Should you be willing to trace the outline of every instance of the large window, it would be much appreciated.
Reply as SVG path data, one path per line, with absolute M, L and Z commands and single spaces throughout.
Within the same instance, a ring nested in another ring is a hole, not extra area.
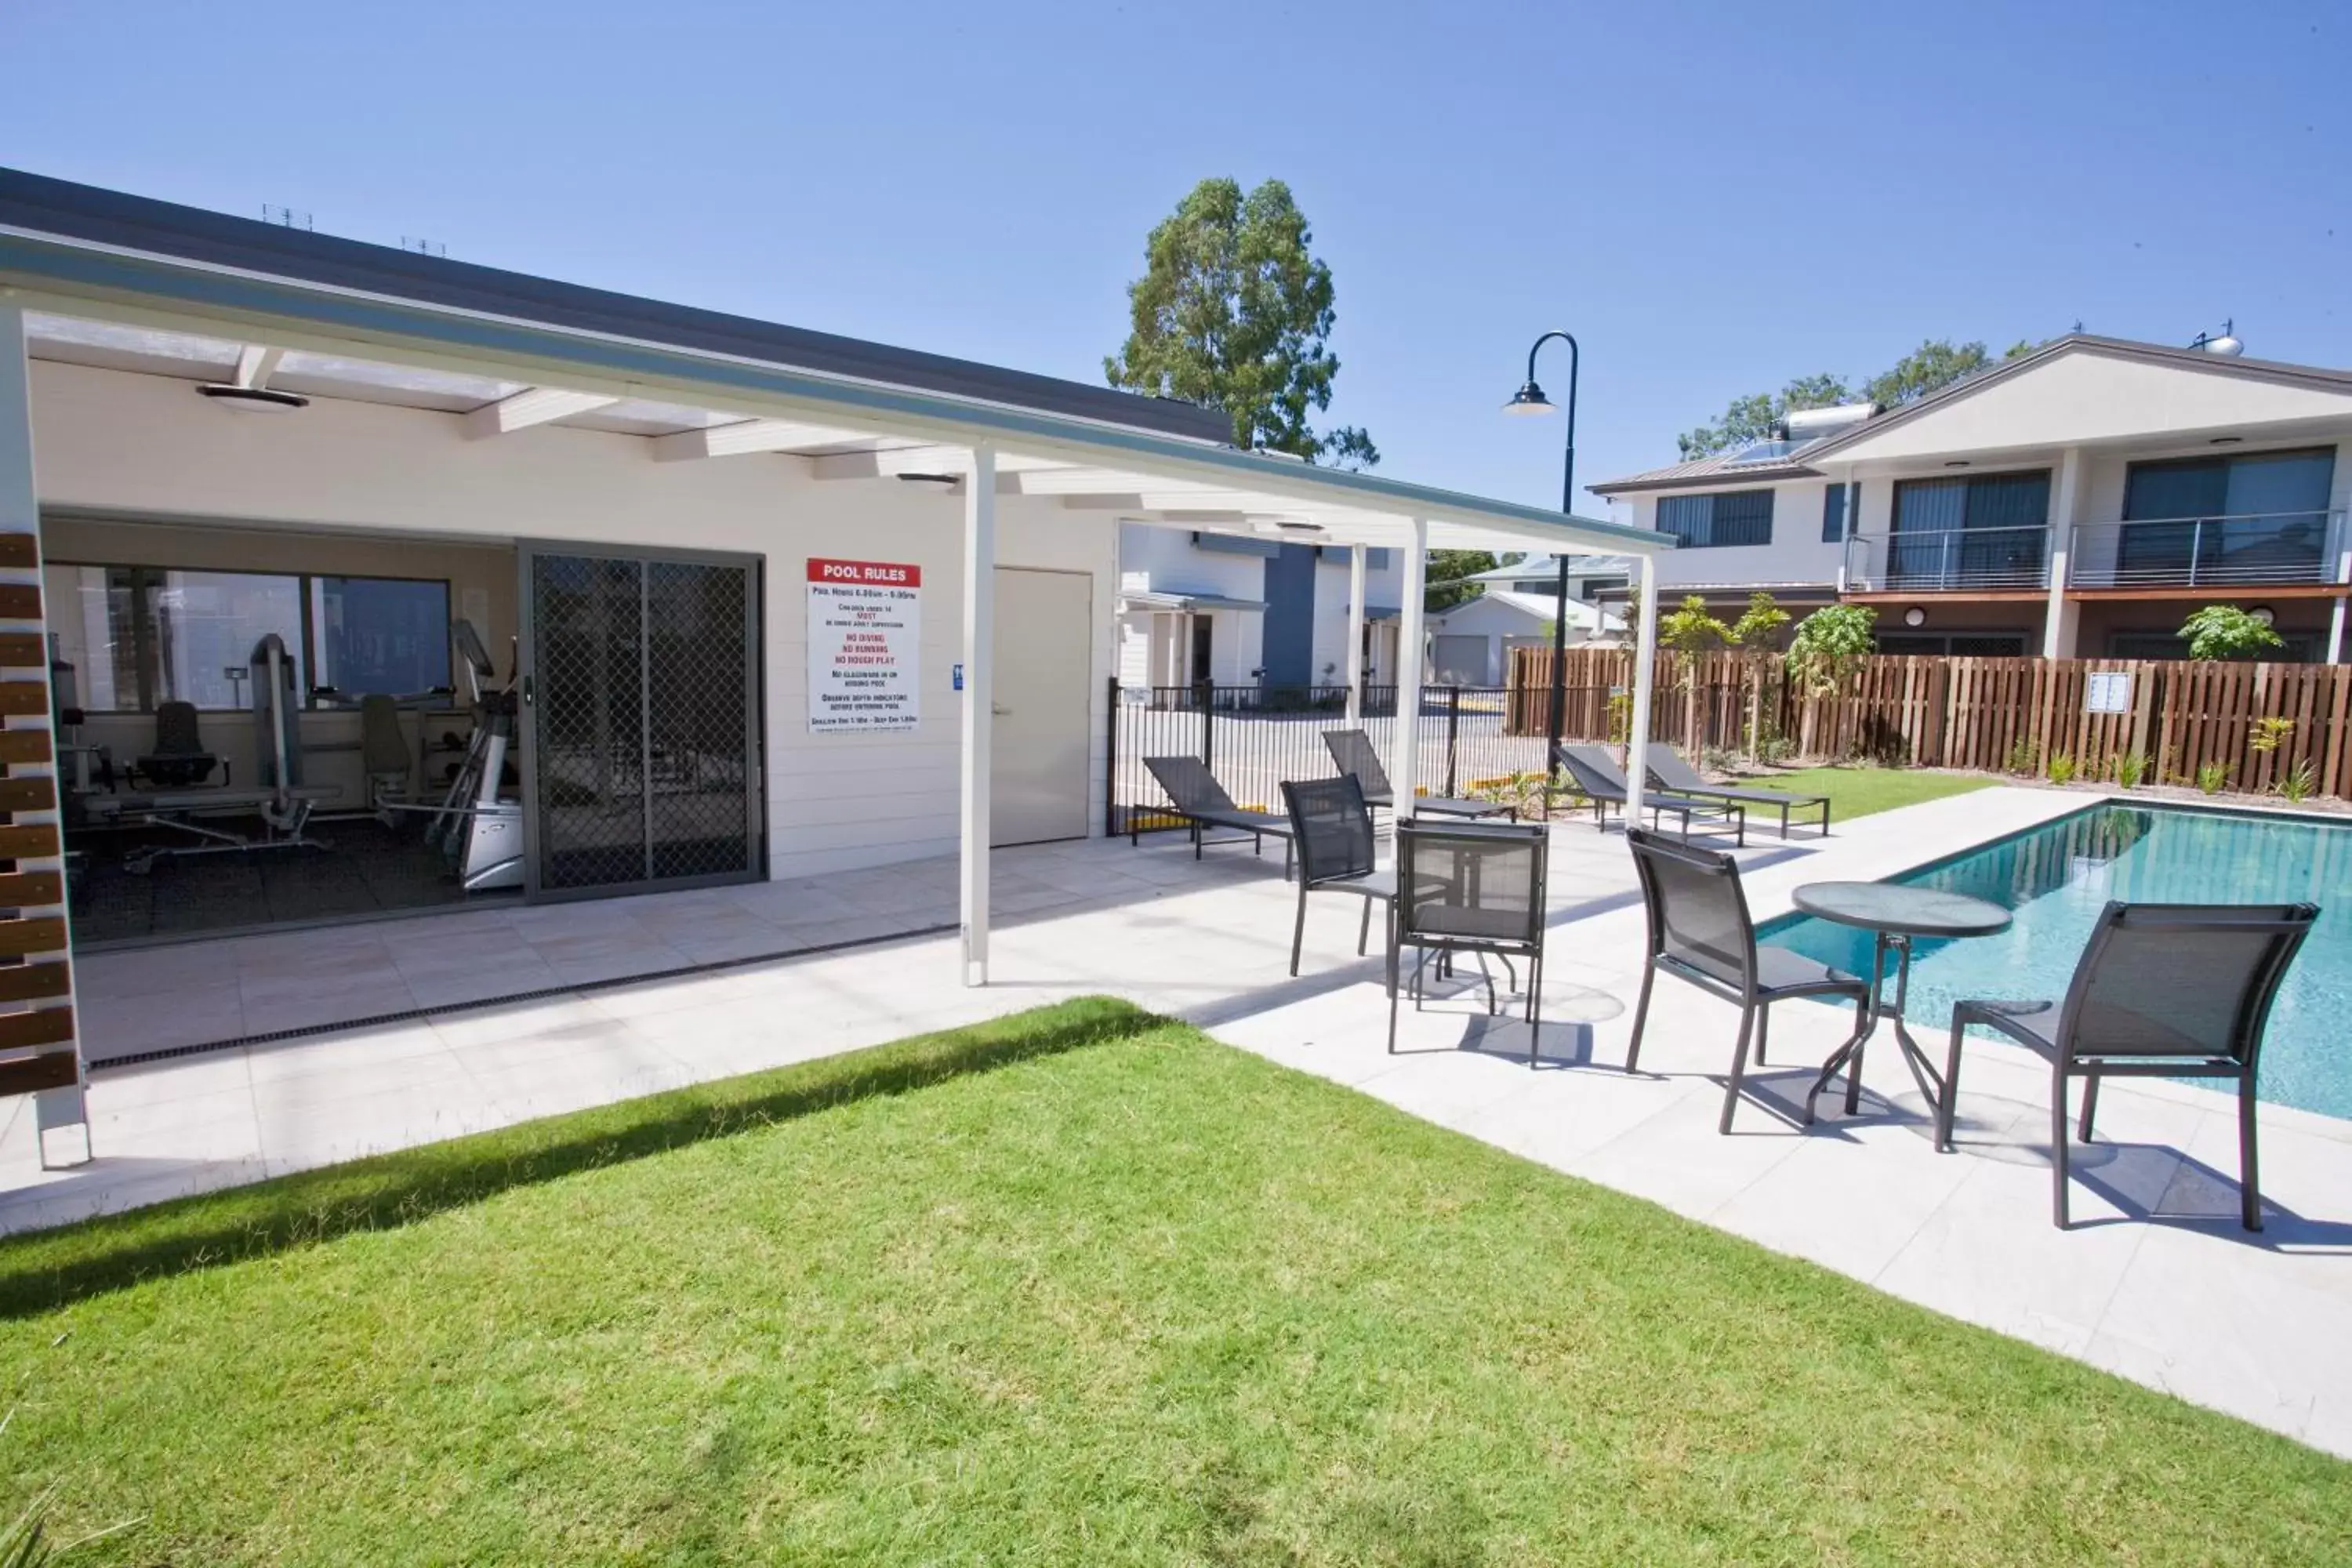
M 369 693 L 414 694 L 449 684 L 451 639 L 447 584 L 440 582 L 350 577 L 312 577 L 308 582 L 317 685 L 348 697 Z
M 2130 464 L 2127 473 L 2124 520 L 2135 525 L 2120 530 L 2119 565 L 2143 580 L 2161 574 L 2197 573 L 2222 581 L 2321 581 L 2326 566 L 2327 510 L 2334 477 L 2334 453 L 2331 447 Z
M 1775 490 L 1759 489 L 1690 496 L 1662 497 L 1658 503 L 1657 528 L 1675 537 L 1684 548 L 1768 545 L 1771 540 Z
M 1895 489 L 1885 577 L 1888 586 L 1953 589 L 2041 586 L 2046 580 L 2050 477 L 2047 469 L 2020 472 L 1897 481 Z
M 312 701 L 353 700 L 369 693 L 414 694 L 449 685 L 448 587 L 446 582 L 51 563 L 46 572 L 50 623 L 64 659 L 75 667 L 78 701 L 92 711 L 152 711 L 160 701 L 183 700 L 208 710 L 241 709 L 251 703 L 251 656 L 265 636 L 277 635 L 294 661 L 298 684 Z

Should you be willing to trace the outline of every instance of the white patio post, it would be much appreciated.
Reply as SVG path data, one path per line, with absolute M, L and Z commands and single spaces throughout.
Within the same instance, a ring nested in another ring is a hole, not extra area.
M 1344 662 L 1347 674 L 1346 718 L 1351 725 L 1362 722 L 1363 668 L 1365 649 L 1367 549 L 1360 544 L 1350 547 L 1348 610 Z
M 1412 815 L 1420 749 L 1419 721 L 1422 695 L 1423 629 L 1428 531 L 1427 520 L 1416 518 L 1411 521 L 1411 541 L 1405 553 L 1401 630 L 1395 679 L 1396 717 L 1389 766 L 1397 821 Z
M 2079 607 L 2065 595 L 2073 567 L 2074 528 L 2079 511 L 2082 492 L 2083 449 L 2067 447 L 2062 453 L 2049 503 L 2048 578 L 2042 658 L 2053 659 L 2074 657 Z
M 990 902 L 991 773 L 992 715 L 992 653 L 996 472 L 994 448 L 984 444 L 973 447 L 971 470 L 966 481 L 963 602 L 963 668 L 960 842 L 961 869 L 961 981 L 970 987 L 987 984 Z
M 1638 619 L 1628 725 L 1625 819 L 1629 826 L 1638 824 L 1646 789 L 1646 772 L 1655 657 L 1658 592 L 1654 557 L 1645 553 L 1638 557 Z
M 2352 584 L 2352 520 L 2340 511 L 2330 519 L 2336 550 L 2333 582 L 2339 586 Z M 2330 626 L 2326 662 L 2332 665 L 2343 662 L 2347 614 L 2347 598 L 2342 593 L 2331 598 Z
M 41 586 L 38 494 L 35 475 L 28 358 L 23 310 L 0 298 L 0 535 L 21 536 L 32 551 L 0 572 L 0 583 L 38 595 Z M 51 1131 L 78 1126 L 83 1133 L 77 1163 L 91 1158 L 69 937 L 54 954 L 30 953 L 26 963 L 51 973 L 50 964 L 63 968 L 64 997 L 8 1005 L 10 1042 L 72 1053 L 72 1082 L 35 1094 L 36 1142 L 41 1166 L 51 1168 L 47 1135 Z M 50 730 L 55 694 L 51 690 L 49 709 L 35 719 L 0 721 L 16 738 L 0 770 L 13 780 L 49 779 L 63 782 L 52 735 L 26 735 L 26 731 Z M 65 864 L 60 853 L 17 858 L 16 881 L 31 884 L 43 873 L 60 896 L 17 909 L 26 927 L 39 926 L 43 916 L 63 926 L 67 911 L 62 900 Z M 59 811 L 53 805 L 16 811 L 10 820 L 20 829 L 48 826 L 52 834 L 61 833 Z M 34 615 L 0 620 L 0 631 L 27 635 L 46 647 L 46 622 L 37 603 Z M 12 991 L 17 996 L 43 998 L 45 990 L 30 986 Z M 47 690 L 50 679 L 44 655 L 38 682 Z

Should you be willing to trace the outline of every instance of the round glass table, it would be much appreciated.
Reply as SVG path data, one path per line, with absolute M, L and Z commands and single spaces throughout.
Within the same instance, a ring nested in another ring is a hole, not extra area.
M 1795 909 L 1822 920 L 1873 931 L 1875 937 L 1868 999 L 1853 1036 L 1831 1057 L 1805 1098 L 1805 1121 L 1812 1122 L 1818 1096 L 1843 1070 L 1846 1077 L 1844 1111 L 1853 1115 L 1858 1108 L 1864 1049 L 1881 1022 L 1888 1023 L 1907 1065 L 1931 1108 L 1942 1100 L 1942 1080 L 1930 1059 L 1906 1029 L 1904 1016 L 1913 940 L 1917 938 L 1957 939 L 1997 934 L 2011 925 L 2011 911 L 1987 900 L 1937 889 L 1879 882 L 1835 881 L 1801 885 L 1790 895 Z M 1893 1000 L 1886 999 L 1886 957 L 1891 951 L 1896 958 Z

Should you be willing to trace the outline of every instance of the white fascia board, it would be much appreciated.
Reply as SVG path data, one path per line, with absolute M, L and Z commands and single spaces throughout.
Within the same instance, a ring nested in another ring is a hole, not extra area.
M 547 386 L 534 386 L 469 412 L 465 417 L 465 433 L 468 438 L 478 439 L 502 435 L 608 406 L 621 401 L 615 395 Z

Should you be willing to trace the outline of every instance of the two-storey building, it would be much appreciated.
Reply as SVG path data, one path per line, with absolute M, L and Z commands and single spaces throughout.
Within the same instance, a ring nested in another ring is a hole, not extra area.
M 2072 334 L 1892 411 L 1854 405 L 1796 414 L 1779 439 L 1592 486 L 1639 525 L 1673 534 L 1681 547 L 1658 557 L 1662 593 L 1669 601 L 1695 593 L 1729 612 L 1761 587 L 1797 614 L 1839 600 L 1874 605 L 1885 652 L 2162 658 L 2184 653 L 2177 628 L 2200 604 L 2235 603 L 2270 620 L 2285 640 L 2284 658 L 2340 661 L 2352 558 L 2344 521 L 2352 499 L 2352 372 L 2250 359 L 2228 337 L 2187 349 Z

